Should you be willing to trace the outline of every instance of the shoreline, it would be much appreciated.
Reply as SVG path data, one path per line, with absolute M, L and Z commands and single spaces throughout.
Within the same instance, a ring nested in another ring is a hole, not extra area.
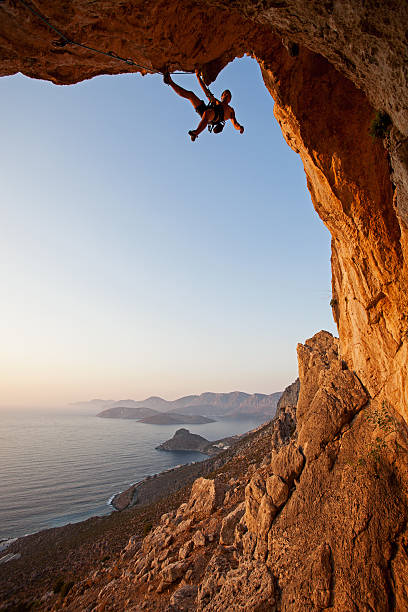
M 78 583 L 89 575 L 90 571 L 104 572 L 107 564 L 119 559 L 130 539 L 140 543 L 150 527 L 159 523 L 162 515 L 178 508 L 189 499 L 192 484 L 198 477 L 213 478 L 218 474 L 227 479 L 238 478 L 254 463 L 260 463 L 269 452 L 272 420 L 238 437 L 235 445 L 217 455 L 191 465 L 187 464 L 150 478 L 140 485 L 143 489 L 140 503 L 121 512 L 113 510 L 104 516 L 95 516 L 79 522 L 43 530 L 27 536 L 22 536 L 9 545 L 7 552 L 16 556 L 0 566 L 0 600 L 10 605 L 11 609 L 22 602 L 32 603 L 43 596 L 57 602 L 59 596 L 53 593 L 54 584 L 59 580 Z M 257 444 L 252 448 L 252 439 L 257 439 Z
M 264 422 L 255 428 L 243 433 L 209 442 L 211 446 L 228 441 L 231 445 L 221 449 L 215 454 L 208 454 L 202 451 L 191 449 L 185 452 L 197 452 L 203 456 L 202 460 L 174 466 L 153 474 L 149 474 L 124 490 L 113 494 L 104 502 L 110 511 L 105 514 L 93 513 L 76 521 L 70 520 L 58 525 L 50 525 L 34 531 L 18 536 L 3 537 L 0 541 L 0 561 L 6 555 L 5 551 L 14 544 L 32 536 L 37 536 L 50 530 L 61 529 L 81 524 L 87 521 L 103 519 L 131 508 L 142 508 L 156 501 L 165 494 L 175 493 L 184 486 L 189 485 L 198 477 L 208 475 L 217 465 L 216 459 L 225 454 L 246 436 L 265 426 Z M 114 505 L 115 500 L 118 500 L 119 507 Z M 137 499 L 133 496 L 137 491 Z

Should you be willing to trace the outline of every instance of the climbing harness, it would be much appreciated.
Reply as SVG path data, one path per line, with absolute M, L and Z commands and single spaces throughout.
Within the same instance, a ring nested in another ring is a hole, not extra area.
M 215 124 L 210 123 L 209 125 L 208 123 L 208 131 L 211 133 L 217 134 L 222 132 L 224 128 L 225 124 L 225 121 L 219 121 L 219 122 Z
M 150 68 L 137 63 L 133 59 L 122 57 L 112 51 L 106 52 L 78 42 L 71 39 L 64 34 L 58 29 L 45 17 L 41 13 L 31 6 L 24 0 L 19 0 L 24 6 L 41 20 L 61 38 L 52 44 L 57 47 L 63 47 L 67 45 L 72 45 L 83 48 L 98 54 L 104 55 L 113 59 L 124 62 L 128 65 L 133 66 L 153 74 L 155 73 L 164 74 L 161 70 L 154 68 L 155 67 Z M 192 74 L 194 71 L 176 71 L 172 74 Z
M 215 118 L 210 122 L 208 124 L 207 128 L 210 133 L 218 134 L 222 132 L 224 128 L 225 124 L 223 108 L 220 102 L 216 101 L 211 103 L 207 105 L 207 108 L 214 110 L 215 114 Z

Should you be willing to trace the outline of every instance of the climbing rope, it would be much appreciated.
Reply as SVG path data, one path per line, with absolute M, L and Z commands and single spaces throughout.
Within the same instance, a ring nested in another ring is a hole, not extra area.
M 23 0 L 19 0 L 22 4 L 42 21 L 62 39 L 54 44 L 57 46 L 62 47 L 68 44 L 83 48 L 98 54 L 104 55 L 112 59 L 115 59 L 123 62 L 130 66 L 133 66 L 151 73 L 155 73 L 164 74 L 161 70 L 155 68 L 151 68 L 138 64 L 131 59 L 122 57 L 111 51 L 107 52 L 97 49 L 85 44 L 80 43 L 69 38 L 53 25 L 51 24 L 49 20 L 38 11 Z M 176 71 L 172 74 L 192 74 L 194 71 Z

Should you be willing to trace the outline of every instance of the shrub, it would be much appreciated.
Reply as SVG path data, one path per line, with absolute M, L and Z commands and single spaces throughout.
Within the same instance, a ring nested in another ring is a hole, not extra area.
M 56 594 L 60 592 L 64 584 L 64 580 L 61 576 L 60 578 L 58 578 L 54 584 L 53 588 L 53 592 Z
M 64 598 L 68 593 L 74 585 L 74 583 L 73 581 L 69 581 L 63 584 L 61 589 L 60 592 L 61 597 Z
M 392 124 L 390 116 L 384 111 L 377 111 L 377 112 L 370 126 L 370 134 L 373 139 L 379 138 L 384 139 Z
M 143 531 L 144 536 L 145 536 L 150 532 L 153 527 L 152 523 L 149 521 L 144 524 Z

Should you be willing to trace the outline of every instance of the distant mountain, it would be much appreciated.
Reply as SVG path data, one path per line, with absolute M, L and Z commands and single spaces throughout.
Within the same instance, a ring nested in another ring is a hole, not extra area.
M 241 418 L 252 417 L 270 419 L 274 416 L 279 399 L 282 393 L 278 392 L 269 395 L 256 393 L 252 394 L 237 391 L 228 393 L 218 393 L 206 392 L 199 395 L 193 395 L 185 396 L 173 401 L 168 401 L 160 397 L 152 396 L 142 401 L 130 400 L 95 400 L 76 404 L 86 407 L 104 409 L 119 408 L 133 409 L 141 408 L 163 413 L 173 412 L 192 416 L 198 414 L 211 418 Z M 118 418 L 145 418 L 153 415 L 146 414 L 142 417 L 115 417 Z
M 163 425 L 184 424 L 205 424 L 215 422 L 214 419 L 209 418 L 198 414 L 192 415 L 188 415 L 171 412 L 172 413 L 157 413 L 153 415 L 142 419 L 139 421 L 143 423 Z
M 282 393 L 278 392 L 269 395 L 261 394 L 249 394 L 241 392 L 233 392 L 224 394 L 204 393 L 199 396 L 191 396 L 177 400 L 173 403 L 177 404 L 181 403 L 182 413 L 189 414 L 194 414 L 199 413 L 209 417 L 242 418 L 250 416 L 259 417 L 272 418 L 276 411 L 277 404 Z M 180 407 L 178 406 L 171 410 L 177 411 Z

